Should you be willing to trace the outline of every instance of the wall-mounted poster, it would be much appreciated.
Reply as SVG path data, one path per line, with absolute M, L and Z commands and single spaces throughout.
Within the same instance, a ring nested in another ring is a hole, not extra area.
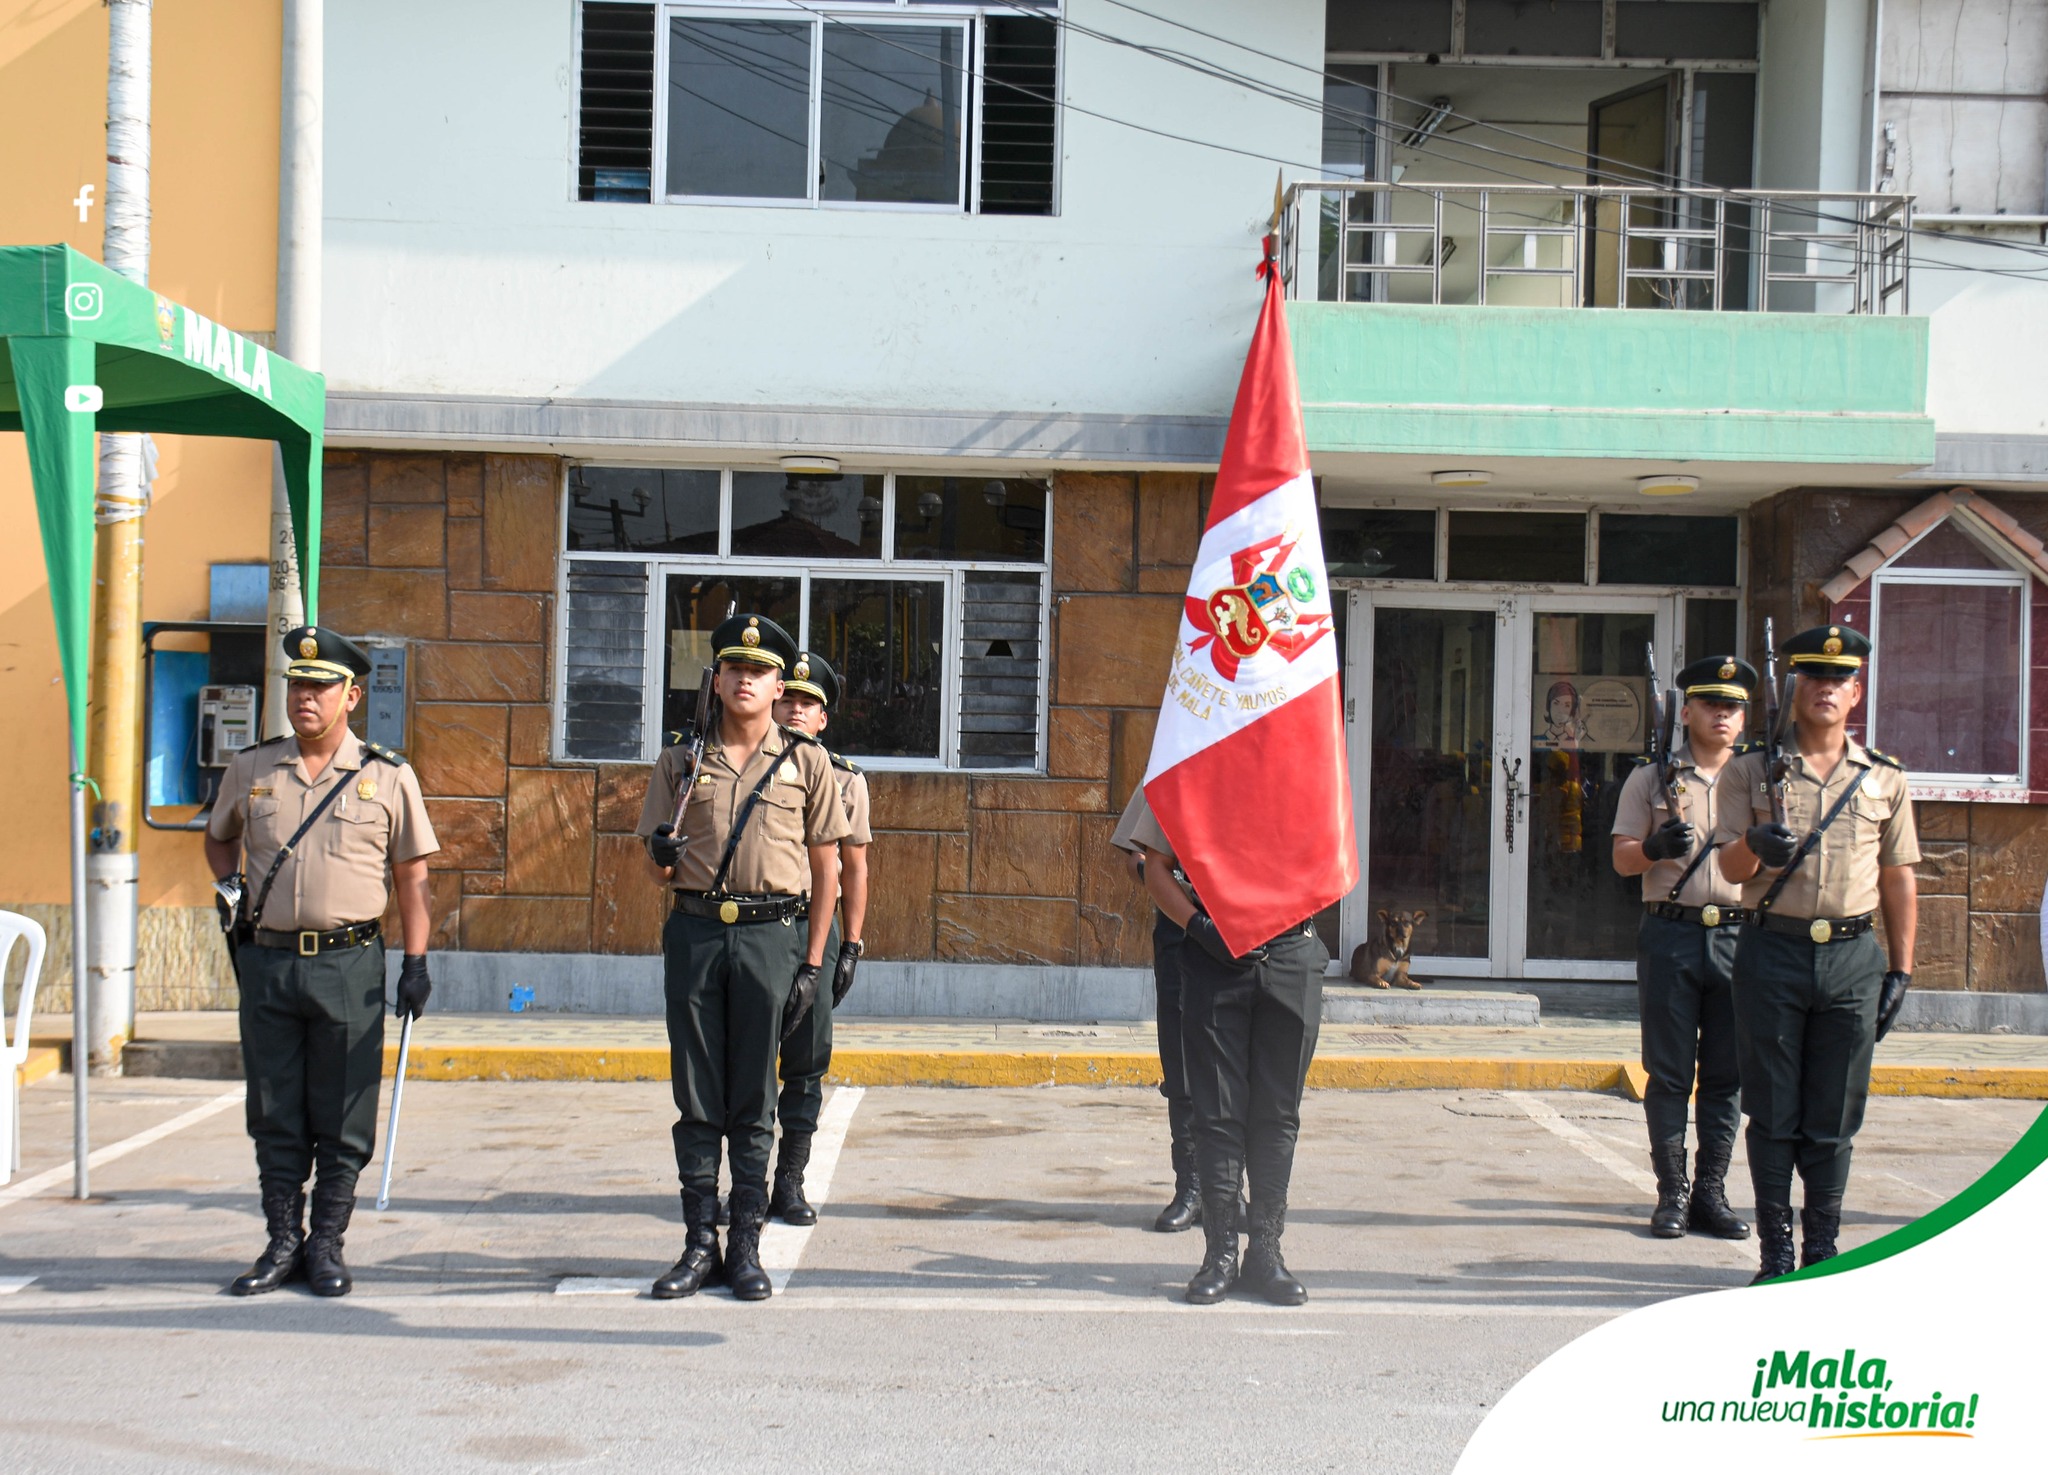
M 1568 748 L 1592 752 L 1632 751 L 1641 748 L 1646 740 L 1648 702 L 1644 677 L 1543 673 L 1536 676 L 1533 697 L 1533 742 L 1537 747 Z

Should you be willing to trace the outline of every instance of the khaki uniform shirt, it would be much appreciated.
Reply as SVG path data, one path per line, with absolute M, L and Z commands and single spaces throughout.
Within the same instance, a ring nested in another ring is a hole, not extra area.
M 1131 799 L 1111 836 L 1111 843 L 1122 850 L 1134 852 L 1141 846 L 1172 859 L 1177 859 L 1171 845 L 1150 809 L 1142 784 L 1134 790 Z
M 1821 821 L 1858 770 L 1869 771 L 1853 799 L 1803 862 L 1771 908 L 1772 914 L 1802 919 L 1856 917 L 1877 910 L 1880 867 L 1917 864 L 1921 858 L 1905 771 L 1872 758 L 1867 749 L 1850 740 L 1845 755 L 1824 782 L 1813 774 L 1795 750 L 1786 782 L 1787 824 L 1801 840 Z M 1766 753 L 1758 749 L 1732 760 L 1720 778 L 1729 798 L 1722 804 L 1719 837 L 1726 843 L 1739 839 L 1751 825 L 1770 821 Z M 1764 867 L 1742 887 L 1744 906 L 1757 907 L 1779 873 Z
M 720 744 L 708 743 L 679 828 L 686 846 L 671 881 L 676 890 L 709 891 L 741 808 L 771 764 L 775 769 L 741 836 L 723 886 L 726 892 L 742 895 L 806 895 L 811 887 L 807 847 L 833 844 L 849 837 L 852 828 L 826 750 L 815 742 L 787 737 L 779 727 L 772 727 L 743 770 L 734 769 Z M 666 747 L 655 766 L 636 831 L 644 840 L 673 819 L 686 746 Z
M 833 776 L 838 783 L 850 830 L 841 843 L 857 846 L 872 845 L 870 796 L 867 777 L 864 773 L 840 768 L 835 764 L 832 770 Z
M 1727 790 L 1727 780 L 1735 758 L 1729 758 L 1712 781 L 1697 774 L 1688 747 L 1682 745 L 1674 752 L 1672 765 L 1679 793 L 1680 817 L 1695 826 L 1694 851 L 1680 859 L 1657 861 L 1641 877 L 1641 892 L 1644 902 L 1669 902 L 1671 889 L 1699 855 L 1699 848 L 1717 841 L 1719 796 Z M 1671 818 L 1656 763 L 1641 764 L 1625 781 L 1611 832 L 1614 837 L 1642 841 Z M 1731 908 L 1739 904 L 1741 888 L 1723 878 L 1715 860 L 1709 856 L 1695 868 L 1676 900 L 1681 906 L 1696 907 L 1711 904 Z
M 415 773 L 408 763 L 394 766 L 369 754 L 361 740 L 350 732 L 317 780 L 309 780 L 296 736 L 244 748 L 230 761 L 207 830 L 215 841 L 243 840 L 248 904 L 252 910 L 276 856 L 316 806 L 338 784 L 346 785 L 279 870 L 256 924 L 275 931 L 326 930 L 382 917 L 388 903 L 388 866 L 433 854 L 439 847 Z

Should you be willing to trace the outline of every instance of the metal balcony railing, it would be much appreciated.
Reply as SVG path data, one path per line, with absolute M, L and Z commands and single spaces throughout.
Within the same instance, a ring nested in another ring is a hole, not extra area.
M 1908 312 L 1912 197 L 1894 194 L 1722 190 L 1686 187 L 1304 181 L 1287 187 L 1281 209 L 1281 266 L 1291 297 L 1325 301 L 1801 311 L 1877 314 Z

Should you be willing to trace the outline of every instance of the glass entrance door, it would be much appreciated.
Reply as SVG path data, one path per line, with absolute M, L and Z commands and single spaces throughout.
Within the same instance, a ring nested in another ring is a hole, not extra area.
M 1353 786 L 1366 865 L 1363 883 L 1346 915 L 1345 935 L 1354 942 L 1378 937 L 1381 912 L 1414 914 L 1414 972 L 1420 977 L 1631 977 L 1640 892 L 1612 870 L 1610 832 L 1621 786 L 1643 746 L 1650 716 L 1645 647 L 1654 639 L 1669 671 L 1671 600 L 1655 597 L 1588 594 L 1368 595 L 1356 601 L 1352 647 L 1370 656 L 1350 690 L 1367 698 L 1352 710 Z

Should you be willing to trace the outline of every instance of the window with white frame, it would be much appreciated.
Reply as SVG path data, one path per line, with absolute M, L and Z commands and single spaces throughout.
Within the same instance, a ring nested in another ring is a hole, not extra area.
M 1056 211 L 1059 34 L 1055 3 L 1023 7 L 928 0 L 842 0 L 826 5 L 787 0 L 737 0 L 721 5 L 586 0 L 579 8 L 578 198 L 591 201 L 777 205 L 1049 215 Z
M 2030 578 L 1990 544 L 1971 535 L 1954 516 L 1927 533 L 1871 577 L 1873 652 L 1867 701 L 1868 742 L 1905 763 L 1915 788 L 2026 789 Z
M 878 767 L 1038 770 L 1044 744 L 1050 492 L 1043 478 L 579 466 L 570 471 L 563 537 L 557 752 L 567 760 L 651 760 L 664 737 L 689 722 L 712 632 L 733 608 L 774 618 L 806 649 L 824 655 L 843 682 L 826 741 L 836 750 Z

